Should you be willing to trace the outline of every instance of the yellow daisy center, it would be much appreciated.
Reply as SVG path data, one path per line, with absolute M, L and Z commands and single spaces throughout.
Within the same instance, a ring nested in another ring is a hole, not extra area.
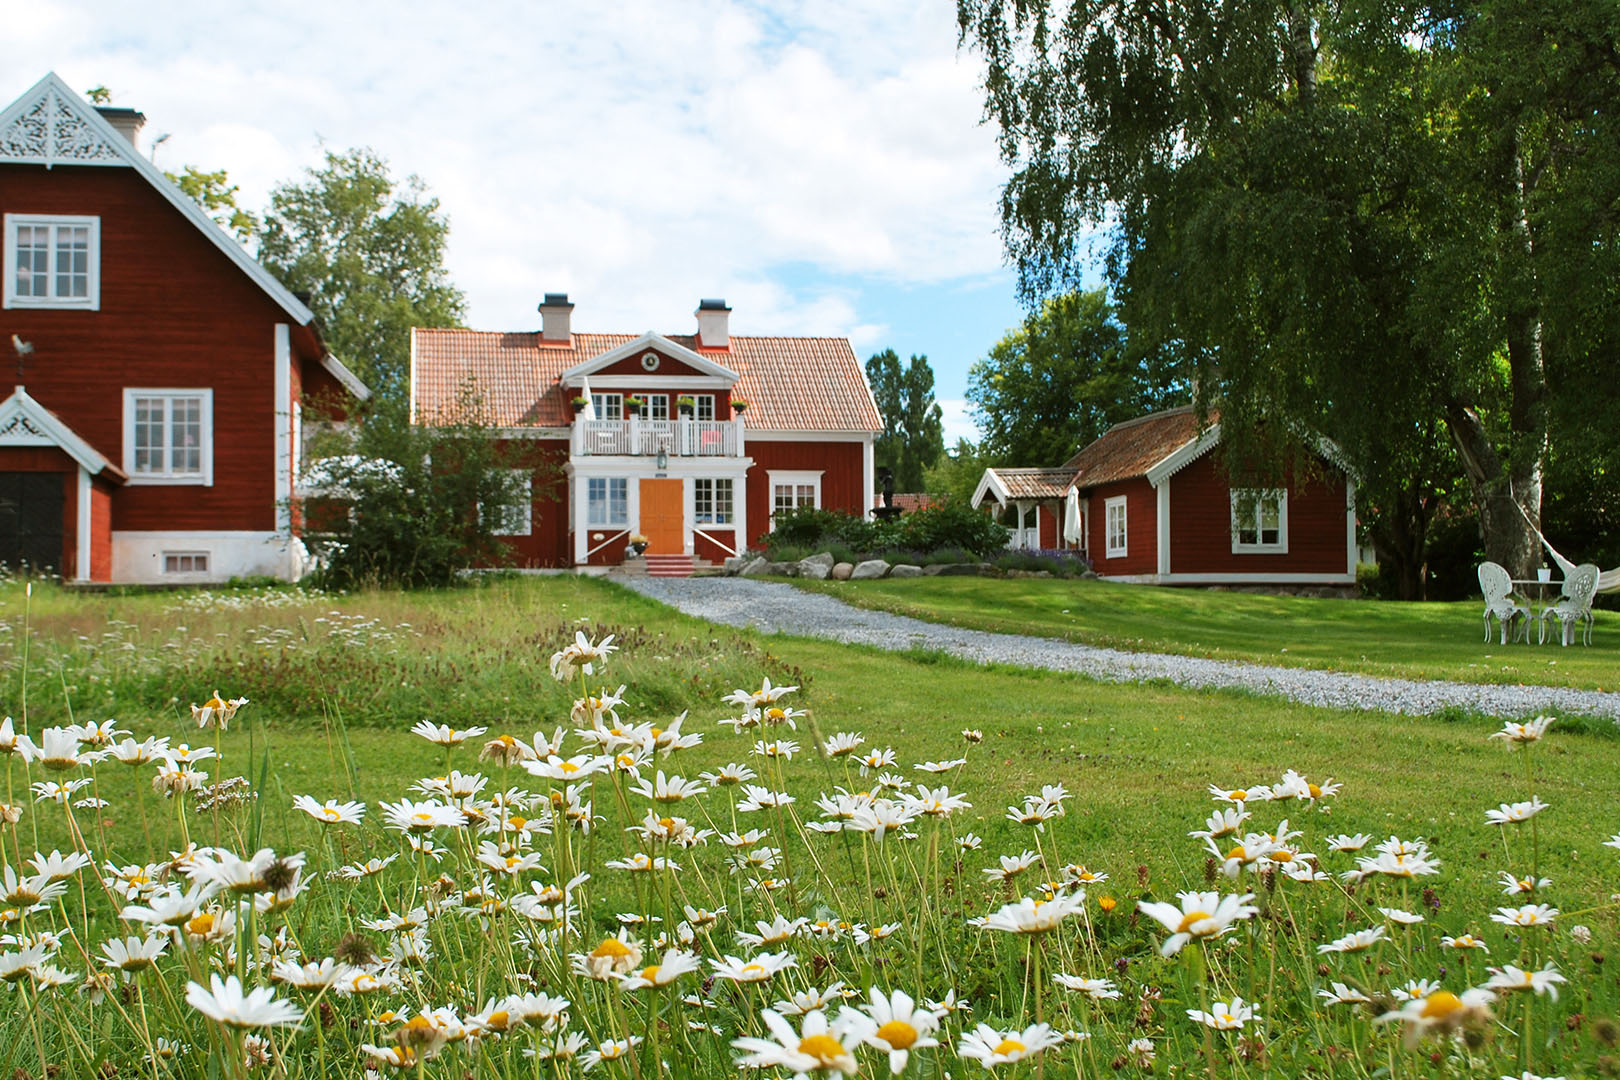
M 1237 845 L 1227 853 L 1227 859 L 1235 859 L 1241 861 L 1247 861 L 1246 849 L 1241 845 Z
M 1463 1003 L 1457 995 L 1449 991 L 1442 990 L 1429 995 L 1419 1015 L 1423 1018 L 1433 1020 L 1445 1018 L 1463 1008 Z
M 500 1010 L 490 1014 L 486 1021 L 486 1026 L 494 1030 L 504 1030 L 510 1026 L 510 1016 L 508 1012 L 504 1010 Z
M 1244 789 L 1238 789 L 1229 793 L 1229 799 L 1236 801 L 1247 801 L 1248 797 L 1248 792 Z
M 908 1050 L 919 1039 L 919 1032 L 908 1022 L 894 1018 L 880 1027 L 875 1034 L 877 1038 L 887 1043 L 893 1050 Z
M 1211 919 L 1211 914 L 1203 911 L 1193 911 L 1185 914 L 1183 918 L 1177 927 L 1176 933 L 1191 933 L 1194 925 L 1201 921 Z
M 205 912 L 194 917 L 186 923 L 186 929 L 188 933 L 198 936 L 205 935 L 213 929 L 214 923 L 214 915 Z
M 341 815 L 337 809 L 330 807 L 325 807 L 322 811 L 323 816 L 329 821 L 335 821 L 340 819 Z
M 660 969 L 658 965 L 652 965 L 642 970 L 640 977 L 650 983 L 657 984 L 659 972 Z
M 571 762 L 563 762 L 560 767 L 560 771 L 567 773 L 572 773 L 578 771 L 579 766 Z
M 763 977 L 765 973 L 764 967 L 757 963 L 751 963 L 740 968 L 740 974 L 747 976 L 754 976 Z
M 848 1054 L 838 1039 L 826 1034 L 814 1034 L 802 1039 L 798 1047 L 798 1052 L 815 1058 L 821 1066 L 828 1067 L 841 1060 Z
M 993 1050 L 994 1055 L 1011 1056 L 1025 1052 L 1027 1048 L 1024 1044 L 1015 1039 L 1005 1038 Z
M 606 938 L 593 951 L 591 955 L 595 957 L 607 957 L 618 958 L 630 955 L 631 950 L 623 942 L 616 938 Z

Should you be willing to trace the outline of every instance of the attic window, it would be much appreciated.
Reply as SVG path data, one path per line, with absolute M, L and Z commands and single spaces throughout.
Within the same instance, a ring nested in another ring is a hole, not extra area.
M 660 367 L 661 359 L 657 353 L 649 351 L 641 356 L 641 365 L 645 371 L 652 372 L 656 371 Z
M 91 216 L 8 214 L 4 215 L 4 307 L 9 308 L 67 308 L 91 310 L 99 309 L 99 218 Z

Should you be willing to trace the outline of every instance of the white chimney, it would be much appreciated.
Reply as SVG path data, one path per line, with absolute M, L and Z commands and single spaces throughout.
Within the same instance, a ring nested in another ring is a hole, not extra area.
M 144 125 L 146 119 L 144 114 L 133 108 L 106 106 L 97 106 L 97 111 L 122 135 L 133 145 L 136 141 L 136 136 Z
M 571 312 L 574 306 L 569 300 L 566 293 L 546 293 L 538 309 L 542 317 L 542 326 L 541 337 L 542 341 L 567 343 L 571 342 Z
M 729 317 L 731 309 L 723 299 L 701 299 L 698 307 L 695 313 L 698 321 L 698 346 L 708 348 L 729 348 Z

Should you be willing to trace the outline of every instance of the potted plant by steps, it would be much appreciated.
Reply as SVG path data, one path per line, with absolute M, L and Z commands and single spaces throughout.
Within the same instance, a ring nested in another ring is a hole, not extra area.
M 644 554 L 648 546 L 649 542 L 647 537 L 639 533 L 631 535 L 629 539 L 629 547 L 637 557 Z
M 576 415 L 582 413 L 589 403 L 587 398 L 580 396 L 576 396 L 571 399 L 571 403 L 573 411 Z
M 676 399 L 678 411 L 681 417 L 689 419 L 694 415 L 695 409 L 695 398 L 689 395 L 683 395 Z
M 730 404 L 731 409 L 734 414 L 740 414 L 746 411 L 749 403 L 745 400 L 741 399 L 732 399 Z
M 624 404 L 628 415 L 633 416 L 638 416 L 642 411 L 644 404 L 643 399 L 638 396 L 633 395 L 625 399 Z

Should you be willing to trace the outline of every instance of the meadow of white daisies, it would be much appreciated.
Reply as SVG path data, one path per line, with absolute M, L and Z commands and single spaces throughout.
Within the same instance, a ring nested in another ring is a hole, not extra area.
M 6 620 L 8 674 L 21 700 L 0 726 L 4 765 L 0 977 L 9 989 L 0 1070 L 6 1076 L 554 1076 L 1081 1075 L 1573 1077 L 1617 1073 L 1616 984 L 1602 953 L 1615 934 L 1616 897 L 1591 881 L 1619 881 L 1619 834 L 1592 843 L 1611 862 L 1594 872 L 1564 838 L 1543 838 L 1557 814 L 1620 819 L 1614 784 L 1593 786 L 1582 807 L 1546 797 L 1571 751 L 1559 720 L 1542 716 L 1462 733 L 1489 756 L 1493 802 L 1454 803 L 1445 759 L 1398 761 L 1448 814 L 1445 828 L 1345 831 L 1367 793 L 1322 771 L 1281 766 L 1272 713 L 1235 741 L 1257 764 L 1231 774 L 1178 778 L 1133 843 L 1163 852 L 1155 869 L 1097 838 L 1097 817 L 1129 802 L 1059 763 L 1027 784 L 997 726 L 996 675 L 954 667 L 937 677 L 988 689 L 989 701 L 957 691 L 963 725 L 937 721 L 901 740 L 807 703 L 806 689 L 761 675 L 671 714 L 639 715 L 623 636 L 583 629 L 554 637 L 527 672 L 562 707 L 536 724 L 469 723 L 443 711 L 403 716 L 376 737 L 396 763 L 431 761 L 421 776 L 391 776 L 392 798 L 362 790 L 346 732 L 326 736 L 330 766 L 276 767 L 255 702 L 230 686 L 202 686 L 178 708 L 148 720 L 77 715 L 71 705 L 94 674 L 43 648 L 30 660 L 28 626 Z M 409 645 L 407 623 L 369 626 L 333 611 L 323 647 L 349 650 Z M 1381 719 L 1346 716 L 1345 756 L 1378 755 Z M 302 636 L 252 623 L 260 650 L 312 639 Z M 1176 722 L 1198 727 L 1200 698 L 1175 698 Z M 904 700 L 904 679 L 874 692 Z

